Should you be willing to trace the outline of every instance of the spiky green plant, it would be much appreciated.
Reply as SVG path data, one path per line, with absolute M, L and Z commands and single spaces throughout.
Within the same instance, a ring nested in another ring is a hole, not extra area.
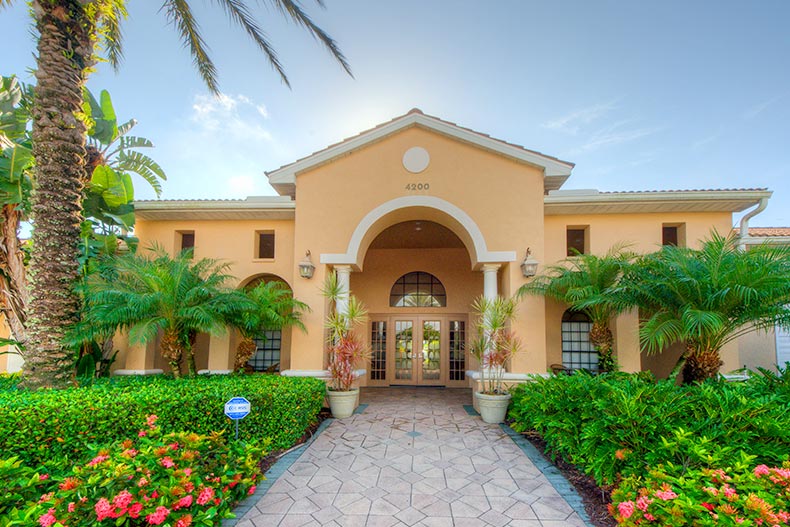
M 659 353 L 666 347 L 676 342 L 686 342 L 685 365 L 683 369 L 685 382 L 694 382 L 717 376 L 721 363 L 720 348 L 745 334 L 779 325 L 790 328 L 790 247 L 766 243 L 743 250 L 739 246 L 739 238 L 733 234 L 725 237 L 714 231 L 700 249 L 666 246 L 657 252 L 643 257 L 626 273 L 615 297 L 621 307 L 638 306 L 643 317 L 640 329 L 641 346 L 648 353 Z
M 153 246 L 150 250 L 152 255 L 130 254 L 107 259 L 88 279 L 84 288 L 85 306 L 82 320 L 73 333 L 70 340 L 80 342 L 120 330 L 128 331 L 130 342 L 148 343 L 162 331 L 160 350 L 176 377 L 180 376 L 182 356 L 187 359 L 190 374 L 195 374 L 191 339 L 197 332 L 220 333 L 226 331 L 227 320 L 239 317 L 239 312 L 256 308 L 246 295 L 225 285 L 231 277 L 227 272 L 229 264 L 210 259 L 193 260 L 190 250 L 171 257 L 160 247 Z
M 328 368 L 331 380 L 331 389 L 338 391 L 350 391 L 354 380 L 354 370 L 359 364 L 368 359 L 370 355 L 369 350 L 357 333 L 358 327 L 364 324 L 367 318 L 367 311 L 363 303 L 341 285 L 335 272 L 328 274 L 322 289 L 322 294 L 331 302 L 332 307 L 325 321 L 325 326 L 328 330 L 327 340 L 329 357 L 329 363 Z M 346 308 L 342 311 L 337 308 L 339 302 L 345 300 Z
M 602 256 L 591 254 L 579 254 L 547 268 L 544 272 L 520 288 L 517 294 L 521 296 L 527 294 L 546 296 L 567 305 L 571 310 L 583 312 L 590 318 L 592 325 L 589 335 L 589 340 L 599 354 L 599 368 L 603 371 L 613 371 L 617 369 L 613 348 L 614 340 L 610 325 L 612 318 L 630 308 L 615 300 L 611 292 L 617 287 L 625 271 L 633 260 L 635 256 L 626 250 L 627 246 L 617 245 Z
M 482 392 L 491 395 L 504 394 L 503 379 L 507 363 L 521 348 L 521 342 L 510 328 L 510 324 L 515 316 L 517 308 L 517 298 L 507 298 L 499 296 L 493 299 L 482 296 L 473 301 L 472 309 L 477 315 L 476 325 L 477 333 L 471 347 L 472 354 L 477 359 L 480 366 Z

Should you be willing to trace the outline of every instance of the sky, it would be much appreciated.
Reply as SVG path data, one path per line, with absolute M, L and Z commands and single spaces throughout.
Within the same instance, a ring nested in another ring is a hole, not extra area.
M 752 220 L 751 226 L 790 226 L 790 31 L 790 2 L 785 0 L 739 1 L 726 0 L 641 2 L 597 0 L 516 1 L 426 0 L 325 0 L 326 10 L 306 0 L 302 3 L 317 23 L 337 40 L 353 69 L 352 79 L 313 38 L 261 2 L 248 2 L 279 54 L 293 87 L 288 89 L 249 40 L 229 22 L 214 2 L 191 2 L 219 72 L 221 97 L 210 95 L 156 1 L 129 1 L 129 18 L 123 23 L 125 58 L 118 71 L 100 63 L 87 84 L 94 93 L 108 89 L 120 119 L 137 118 L 135 134 L 151 139 L 157 147 L 149 153 L 167 172 L 162 199 L 243 198 L 249 195 L 276 195 L 264 173 L 418 107 L 426 113 L 576 164 L 567 189 L 633 190 L 767 187 L 774 192 L 767 209 Z M 35 41 L 26 4 L 18 0 L 12 8 L 0 9 L 0 75 L 16 74 L 32 83 Z M 153 199 L 154 192 L 140 180 L 136 184 L 137 199 Z

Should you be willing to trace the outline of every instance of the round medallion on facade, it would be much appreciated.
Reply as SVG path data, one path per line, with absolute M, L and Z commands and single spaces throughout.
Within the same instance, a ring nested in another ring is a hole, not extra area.
M 430 161 L 430 156 L 427 150 L 421 147 L 413 147 L 408 149 L 403 156 L 403 165 L 410 173 L 420 173 L 426 169 Z

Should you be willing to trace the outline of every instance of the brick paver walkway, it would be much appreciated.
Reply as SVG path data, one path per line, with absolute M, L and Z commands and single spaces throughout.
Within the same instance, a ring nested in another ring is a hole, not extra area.
M 464 389 L 392 388 L 363 390 L 360 402 L 369 404 L 361 413 L 332 423 L 238 523 L 237 527 L 304 526 L 354 527 L 359 526 L 450 526 L 543 527 L 586 525 L 530 460 L 498 425 L 486 425 L 479 417 L 468 415 L 463 406 L 471 403 L 471 392 Z

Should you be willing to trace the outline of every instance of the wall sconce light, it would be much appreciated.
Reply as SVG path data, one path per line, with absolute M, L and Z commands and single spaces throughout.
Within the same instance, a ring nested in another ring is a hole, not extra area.
M 525 257 L 520 266 L 524 277 L 532 277 L 536 275 L 539 262 L 536 260 L 530 257 L 531 253 L 530 248 L 527 248 Z
M 299 273 L 302 278 L 311 279 L 314 273 L 315 267 L 310 258 L 311 253 L 308 249 L 305 254 L 305 257 L 298 263 Z

